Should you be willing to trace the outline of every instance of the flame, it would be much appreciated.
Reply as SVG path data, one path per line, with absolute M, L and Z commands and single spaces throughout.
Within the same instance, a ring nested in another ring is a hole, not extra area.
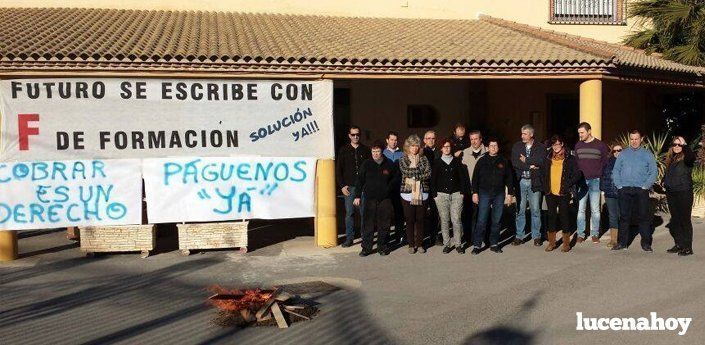
M 210 299 L 207 301 L 212 305 L 222 310 L 231 311 L 244 310 L 242 309 L 253 310 L 257 310 L 263 306 L 268 299 L 272 296 L 272 292 L 259 289 L 248 289 L 242 290 L 234 289 L 232 290 L 224 288 L 218 285 L 214 285 L 207 289 L 210 291 L 217 294 L 241 295 L 241 297 L 230 299 L 222 299 L 218 300 Z

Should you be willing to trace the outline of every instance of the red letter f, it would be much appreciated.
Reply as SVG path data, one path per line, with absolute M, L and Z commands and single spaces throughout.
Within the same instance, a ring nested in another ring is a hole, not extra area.
M 22 151 L 28 150 L 29 146 L 28 135 L 39 135 L 39 127 L 29 127 L 27 122 L 34 121 L 39 121 L 39 114 L 18 114 L 18 125 L 19 145 L 19 149 Z

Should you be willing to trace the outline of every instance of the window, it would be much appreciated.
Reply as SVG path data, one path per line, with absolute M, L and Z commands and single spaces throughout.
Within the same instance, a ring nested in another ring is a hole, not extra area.
M 550 23 L 557 24 L 598 24 L 621 25 L 626 25 L 625 16 L 625 12 L 626 0 L 550 0 Z
M 439 122 L 439 117 L 436 110 L 432 105 L 407 105 L 407 128 L 431 128 L 436 126 Z

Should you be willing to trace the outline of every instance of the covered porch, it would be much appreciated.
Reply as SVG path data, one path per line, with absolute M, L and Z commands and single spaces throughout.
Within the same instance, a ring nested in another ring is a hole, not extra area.
M 608 142 L 633 126 L 649 132 L 661 127 L 661 106 L 668 95 L 690 92 L 702 101 L 703 69 L 675 63 L 625 47 L 545 30 L 486 16 L 471 20 L 322 17 L 318 16 L 169 11 L 136 11 L 93 9 L 38 9 L 0 8 L 0 16 L 5 24 L 0 33 L 7 43 L 0 48 L 0 78 L 65 77 L 105 76 L 253 79 L 334 79 L 334 117 L 338 133 L 335 145 L 342 145 L 346 127 L 352 123 L 363 128 L 365 141 L 383 138 L 390 129 L 404 136 L 434 128 L 442 138 L 457 121 L 499 138 L 505 147 L 517 140 L 521 124 L 532 123 L 540 139 L 555 133 L 571 136 L 580 121 L 590 122 L 595 136 Z M 319 160 L 317 168 L 315 243 L 325 248 L 337 245 L 334 168 L 333 160 Z M 15 259 L 17 251 L 16 234 L 11 231 L 0 232 L 0 260 Z

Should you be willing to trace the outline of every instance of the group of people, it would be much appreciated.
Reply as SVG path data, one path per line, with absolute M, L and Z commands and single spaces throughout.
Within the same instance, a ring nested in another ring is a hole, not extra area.
M 457 123 L 450 138 L 444 139 L 436 146 L 436 132 L 428 130 L 422 140 L 415 134 L 409 135 L 399 149 L 399 134 L 390 131 L 384 142 L 378 141 L 367 147 L 361 143 L 361 129 L 351 125 L 348 134 L 350 142 L 341 147 L 336 158 L 336 179 L 345 200 L 346 247 L 352 246 L 354 237 L 354 214 L 359 211 L 362 242 L 360 256 L 367 256 L 373 253 L 374 234 L 377 233 L 377 250 L 380 255 L 388 255 L 392 242 L 407 243 L 409 254 L 426 253 L 425 236 L 435 239 L 439 228 L 443 253 L 465 253 L 463 234 L 470 233 L 471 255 L 480 254 L 485 243 L 493 253 L 502 253 L 500 238 L 501 223 L 504 207 L 516 201 L 516 232 L 512 245 L 518 246 L 532 239 L 535 246 L 543 247 L 542 224 L 542 197 L 547 207 L 546 251 L 570 252 L 572 240 L 571 204 L 577 204 L 575 243 L 600 243 L 601 202 L 603 193 L 609 221 L 609 247 L 613 250 L 627 249 L 631 239 L 630 228 L 632 224 L 638 225 L 643 251 L 652 252 L 652 215 L 650 211 L 650 192 L 657 181 L 658 170 L 655 156 L 643 146 L 643 134 L 638 130 L 629 131 L 629 146 L 624 148 L 619 144 L 607 145 L 592 135 L 591 124 L 584 122 L 577 127 L 579 141 L 571 151 L 561 136 L 555 134 L 545 144 L 536 140 L 532 125 L 521 126 L 521 140 L 513 144 L 509 160 L 500 154 L 500 142 L 493 137 L 483 141 L 480 131 L 470 131 L 467 136 L 465 126 Z M 693 200 L 692 169 L 695 162 L 695 155 L 681 136 L 675 136 L 666 156 L 664 173 L 661 184 L 665 192 L 671 215 L 669 229 L 675 243 L 667 252 L 685 256 L 692 254 L 692 228 L 691 215 Z M 529 210 L 531 232 L 527 235 L 527 205 Z M 587 234 L 588 204 L 590 233 Z M 389 235 L 394 228 L 394 239 Z

